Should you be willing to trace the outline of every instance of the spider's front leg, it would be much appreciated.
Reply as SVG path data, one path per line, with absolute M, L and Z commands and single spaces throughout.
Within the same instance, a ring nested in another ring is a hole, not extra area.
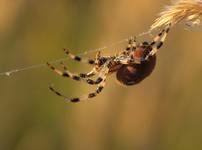
M 98 67 L 99 61 L 101 56 L 101 52 L 99 50 L 96 55 L 95 60 L 90 59 L 86 60 L 85 60 L 78 56 L 74 55 L 70 53 L 65 48 L 64 50 L 66 53 L 68 55 L 73 59 L 77 61 L 81 61 L 86 63 L 87 62 L 92 65 L 96 65 L 95 66 L 90 72 L 86 73 L 79 73 L 78 75 L 74 75 L 79 77 L 82 78 L 88 78 L 93 76 L 97 74 L 99 68 Z M 69 72 L 69 74 L 74 74 L 72 73 L 71 72 L 67 70 L 67 68 L 62 61 L 61 64 L 65 72 Z
M 51 86 L 48 88 L 57 95 L 64 98 L 66 101 L 76 103 L 87 99 L 90 98 L 96 97 L 99 93 L 101 93 L 105 85 L 106 81 L 107 80 L 105 80 L 101 82 L 97 87 L 96 91 L 88 94 L 86 95 L 80 96 L 82 97 L 73 98 L 69 98 L 66 96 L 62 94 L 56 90 Z
M 91 59 L 85 59 L 80 56 L 75 55 L 71 53 L 66 49 L 63 49 L 66 54 L 72 59 L 78 62 L 86 63 L 91 65 L 95 65 L 95 60 Z
M 96 96 L 102 92 L 106 83 L 106 79 L 105 79 L 99 84 L 98 85 L 95 91 L 91 93 L 87 94 L 77 98 L 65 98 L 65 100 L 67 100 L 71 102 L 76 103 L 87 99 L 96 97 Z
M 75 76 L 77 76 L 81 78 L 88 78 L 93 76 L 97 74 L 97 71 L 95 67 L 93 67 L 93 68 L 90 72 L 86 73 L 80 73 Z M 71 72 L 69 71 L 68 71 L 66 66 L 65 66 L 63 62 L 60 63 L 62 67 L 65 72 L 69 72 L 71 75 L 72 74 L 74 73 L 70 73 Z
M 102 72 L 100 77 L 102 78 L 102 82 L 99 83 L 95 91 L 86 95 L 80 96 L 82 97 L 73 98 L 69 98 L 66 96 L 62 94 L 56 90 L 51 86 L 50 85 L 50 90 L 56 94 L 57 95 L 64 98 L 66 100 L 70 102 L 76 103 L 87 99 L 90 98 L 96 97 L 99 93 L 101 93 L 104 88 L 105 84 L 106 84 L 106 80 L 109 70 L 109 69 L 110 68 L 106 67 L 102 69 Z
M 76 74 L 72 73 L 66 69 L 68 68 L 63 64 L 65 63 L 61 62 L 62 68 L 63 66 L 64 71 L 62 71 L 56 68 L 52 65 L 49 63 L 47 63 L 48 67 L 56 73 L 61 76 L 65 77 L 70 78 L 76 81 L 83 81 L 87 83 L 88 84 L 93 85 L 100 84 L 98 83 L 102 82 L 102 78 L 99 77 L 95 80 L 89 79 L 89 77 L 91 77 L 98 73 L 102 68 L 104 65 L 109 59 L 108 57 L 101 57 L 100 50 L 96 55 L 95 64 L 96 64 L 94 68 L 88 73 L 84 73 Z
M 93 85 L 98 84 L 103 81 L 102 80 L 102 79 L 103 78 L 99 77 L 95 80 L 90 79 L 87 77 L 91 77 L 97 73 L 96 69 L 94 67 L 92 71 L 86 74 L 82 73 L 78 74 L 74 74 L 67 70 L 66 66 L 62 63 L 62 64 L 64 71 L 62 71 L 56 68 L 52 65 L 48 63 L 47 62 L 48 67 L 56 73 L 61 76 L 64 77 L 70 78 L 76 81 L 83 81 L 88 84 Z

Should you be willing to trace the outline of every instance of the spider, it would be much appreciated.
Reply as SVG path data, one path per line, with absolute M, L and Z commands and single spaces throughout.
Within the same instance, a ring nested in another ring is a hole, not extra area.
M 64 48 L 64 51 L 70 58 L 76 61 L 86 63 L 93 66 L 93 68 L 90 72 L 86 73 L 75 74 L 68 71 L 66 67 L 62 61 L 61 64 L 63 71 L 59 70 L 49 63 L 47 63 L 48 67 L 56 73 L 64 77 L 70 78 L 77 81 L 82 81 L 90 85 L 98 85 L 95 91 L 91 93 L 75 98 L 69 98 L 62 94 L 56 90 L 51 86 L 49 87 L 51 91 L 60 96 L 64 98 L 65 100 L 76 103 L 86 99 L 95 97 L 102 92 L 106 82 L 107 76 L 113 73 L 116 73 L 116 77 L 119 82 L 124 85 L 129 86 L 137 84 L 143 80 L 152 73 L 156 63 L 156 53 L 162 46 L 170 29 L 171 24 L 164 29 L 154 38 L 152 42 L 148 43 L 149 42 L 143 42 L 138 44 L 135 37 L 130 38 L 128 45 L 125 50 L 124 50 L 118 54 L 111 56 L 102 56 L 100 50 L 96 55 L 95 59 L 83 59 L 82 57 L 74 55 Z M 89 77 L 93 77 L 94 75 L 98 75 L 97 79 L 93 80 Z

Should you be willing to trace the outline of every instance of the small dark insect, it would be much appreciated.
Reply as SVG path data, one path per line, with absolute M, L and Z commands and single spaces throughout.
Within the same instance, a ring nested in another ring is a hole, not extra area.
M 48 67 L 61 76 L 70 78 L 77 81 L 83 81 L 90 85 L 98 85 L 95 91 L 86 95 L 76 98 L 69 98 L 57 91 L 52 87 L 49 89 L 59 96 L 60 96 L 71 102 L 78 102 L 90 98 L 97 96 L 103 89 L 105 85 L 107 76 L 113 73 L 116 73 L 117 80 L 122 84 L 128 86 L 137 84 L 143 80 L 152 73 L 156 63 L 156 54 L 157 50 L 161 48 L 165 40 L 170 28 L 170 25 L 164 29 L 154 38 L 152 42 L 148 43 L 149 42 L 145 42 L 138 44 L 134 38 L 130 38 L 128 46 L 122 52 L 117 55 L 111 56 L 101 56 L 100 52 L 97 53 L 95 59 L 84 59 L 79 56 L 76 56 L 70 53 L 68 50 L 64 49 L 65 53 L 72 59 L 76 61 L 81 62 L 87 63 L 94 66 L 90 72 L 86 73 L 74 74 L 67 70 L 66 66 L 62 62 L 63 72 L 55 68 L 55 67 L 48 63 L 47 62 Z M 99 75 L 95 81 L 89 78 L 95 75 Z

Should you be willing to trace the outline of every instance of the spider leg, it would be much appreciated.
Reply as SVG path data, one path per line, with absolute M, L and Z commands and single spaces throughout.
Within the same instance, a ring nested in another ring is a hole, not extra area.
M 94 71 L 95 69 L 90 72 L 86 74 L 80 73 L 82 74 L 76 75 L 78 74 L 74 74 L 67 70 L 62 71 L 58 69 L 51 65 L 52 64 L 47 63 L 48 67 L 56 73 L 61 76 L 65 77 L 70 78 L 76 81 L 83 81 L 88 84 L 91 85 L 99 84 L 99 83 L 103 81 L 102 76 L 100 76 L 95 80 L 93 80 L 86 77 L 91 76 L 95 74 L 96 73 L 98 73 Z M 67 67 L 63 66 L 64 69 L 67 69 L 65 68 Z
M 158 50 L 159 49 L 161 48 L 165 40 L 170 29 L 171 28 L 167 28 L 160 39 L 159 39 L 158 43 L 152 46 L 152 52 L 151 50 L 150 55 L 154 55 Z
M 129 40 L 127 48 L 126 46 L 126 51 L 127 51 L 131 50 L 136 49 L 136 37 L 130 37 Z
M 71 53 L 66 49 L 63 49 L 66 54 L 72 59 L 78 62 L 87 63 L 91 65 L 94 65 L 95 64 L 95 60 L 91 59 L 83 59 L 82 57 L 75 55 Z
M 133 37 L 132 46 L 132 51 L 135 51 L 137 47 L 136 37 Z
M 80 96 L 82 97 L 73 98 L 69 98 L 66 96 L 62 94 L 56 90 L 51 86 L 48 88 L 57 95 L 64 98 L 66 100 L 70 102 L 76 103 L 87 99 L 90 98 L 96 97 L 99 93 L 101 93 L 104 88 L 105 84 L 106 84 L 106 80 L 108 72 L 109 72 L 109 68 L 107 66 L 107 69 L 103 70 L 101 71 L 103 71 L 101 77 L 102 75 L 102 82 L 99 83 L 95 91 L 86 95 Z
M 96 97 L 97 95 L 101 93 L 104 88 L 105 84 L 106 84 L 106 80 L 105 80 L 99 84 L 96 89 L 97 90 L 93 92 L 86 95 L 80 96 L 82 97 L 73 98 L 69 98 L 66 96 L 62 94 L 51 86 L 48 88 L 57 95 L 64 98 L 66 101 L 76 103 L 87 99 L 90 98 Z
M 97 74 L 96 68 L 94 67 L 90 72 L 86 73 L 80 73 L 76 76 L 78 76 L 82 78 L 88 78 L 93 76 Z M 62 67 L 64 70 L 65 71 L 67 71 L 67 67 L 65 66 L 63 62 L 60 63 Z
M 65 49 L 63 50 L 73 59 L 77 61 L 79 60 L 83 62 L 88 62 L 90 64 L 94 64 L 95 66 L 90 72 L 86 73 L 81 73 L 78 75 L 76 75 L 82 78 L 88 78 L 94 76 L 99 71 L 100 67 L 100 66 L 97 65 L 100 64 L 101 52 L 102 51 L 98 51 L 96 54 L 95 60 L 90 59 L 86 60 L 81 59 L 81 57 L 77 56 L 74 55 L 70 53 Z M 67 72 L 67 67 L 65 66 L 63 62 L 61 62 L 61 64 L 63 68 L 67 73 L 68 71 Z M 69 72 L 71 75 L 72 73 Z M 50 66 L 50 64 L 47 65 Z
M 169 31 L 171 27 L 171 24 L 169 24 L 166 28 L 161 31 L 156 37 L 155 36 L 153 40 L 150 44 L 150 46 L 151 46 L 157 43 L 166 32 L 166 35 Z
M 165 40 L 170 29 L 171 25 L 171 23 L 167 28 L 162 30 L 162 32 L 158 34 L 159 35 L 155 37 L 153 41 L 154 42 L 151 42 L 150 46 L 152 46 L 152 50 L 150 52 L 145 58 L 146 61 L 149 57 L 150 56 L 151 56 L 155 55 L 159 48 L 160 49 L 162 47 Z
M 80 97 L 77 98 L 65 99 L 75 103 L 78 102 L 85 100 L 89 98 L 91 98 L 95 97 L 103 91 L 104 87 L 106 84 L 106 80 L 104 80 L 99 84 L 98 85 L 95 91 L 86 95 L 84 95 Z
M 121 53 L 125 54 L 129 51 L 133 51 L 136 50 L 137 43 L 136 42 L 136 37 L 130 37 L 128 41 L 128 45 L 124 51 Z

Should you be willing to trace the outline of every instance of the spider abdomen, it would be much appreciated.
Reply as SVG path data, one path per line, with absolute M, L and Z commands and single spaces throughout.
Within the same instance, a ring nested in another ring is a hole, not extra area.
M 129 86 L 129 85 L 133 85 L 137 84 L 143 80 L 152 73 L 152 72 L 155 67 L 156 61 L 156 57 L 155 55 L 147 59 L 149 60 L 141 63 L 142 64 L 138 64 L 122 65 L 122 67 L 117 71 L 116 75 L 117 79 L 121 84 Z

